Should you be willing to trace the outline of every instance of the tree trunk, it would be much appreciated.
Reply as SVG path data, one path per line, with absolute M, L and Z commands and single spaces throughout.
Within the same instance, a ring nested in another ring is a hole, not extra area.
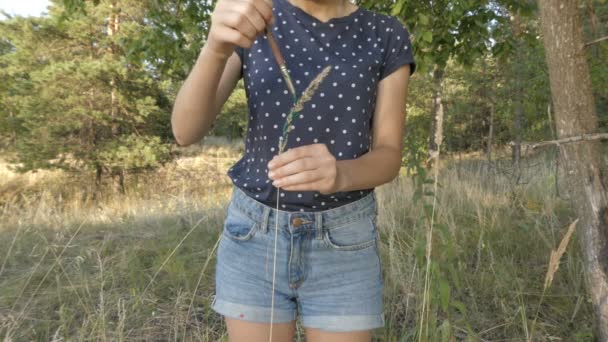
M 512 63 L 513 67 L 513 74 L 515 78 L 514 103 L 515 101 L 513 128 L 514 143 L 511 147 L 512 151 L 512 164 L 513 162 L 515 172 L 518 172 L 521 158 L 522 123 L 522 118 L 524 110 L 524 79 L 525 75 L 522 70 L 523 66 L 521 62 L 524 58 L 523 54 L 524 48 L 522 38 L 523 30 L 520 15 L 516 12 L 513 16 L 513 32 L 516 39 L 516 44 L 515 53 L 516 61 Z
M 480 103 L 486 104 L 483 106 L 485 114 L 484 121 L 487 119 L 488 123 L 487 127 L 488 131 L 486 142 L 486 156 L 487 162 L 486 167 L 486 171 L 489 171 L 491 163 L 492 157 L 492 146 L 494 131 L 494 118 L 495 104 L 493 98 L 495 97 L 489 94 L 488 83 L 491 82 L 493 86 L 496 82 L 495 77 L 491 77 L 489 82 L 485 80 L 488 74 L 488 66 L 486 60 L 484 56 L 482 67 L 483 77 L 483 82 L 481 90 Z
M 122 195 L 126 194 L 125 183 L 125 173 L 123 168 L 121 168 L 116 170 L 116 171 L 112 176 L 112 178 L 114 182 L 114 187 L 117 193 L 121 194 Z
M 578 9 L 579 1 L 567 0 L 539 0 L 540 13 L 555 112 L 555 121 L 558 138 L 598 132 L 598 119 L 592 89 L 590 74 L 585 52 L 581 18 Z M 601 152 L 601 146 L 599 140 L 578 142 L 561 145 L 561 151 L 563 158 L 561 165 L 568 177 L 567 188 L 580 219 L 579 229 L 581 246 L 584 254 L 586 284 L 588 292 L 592 300 L 597 318 L 598 336 L 600 341 L 608 341 L 608 168 Z
M 111 91 L 111 99 L 110 108 L 112 121 L 111 128 L 111 132 L 114 137 L 117 137 L 120 133 L 120 126 L 118 118 L 119 112 L 119 107 L 116 82 L 116 76 L 112 76 L 110 81 Z M 108 21 L 107 34 L 111 37 L 115 35 L 120 31 L 121 21 L 120 19 L 121 11 L 120 5 L 118 0 L 113 0 L 110 4 L 111 13 Z M 117 170 L 113 171 L 112 177 L 114 180 L 115 186 L 119 194 L 124 194 L 125 191 L 124 186 L 124 168 L 120 167 Z M 116 44 L 111 43 L 108 51 L 114 61 L 119 52 Z
M 587 0 L 587 6 L 586 6 L 590 24 L 591 28 L 592 37 L 593 39 L 598 38 L 598 21 L 599 21 L 595 10 L 593 5 L 593 1 L 591 0 Z M 594 44 L 592 48 L 595 56 L 593 57 L 599 58 L 600 56 L 600 50 L 598 45 Z
M 92 199 L 95 202 L 100 197 L 102 181 L 103 169 L 101 165 L 97 163 L 96 162 L 95 171 L 95 187 L 93 192 Z
M 443 117 L 444 116 L 443 109 L 443 89 L 442 85 L 444 74 L 444 70 L 435 65 L 433 76 L 433 82 L 434 86 L 432 103 L 433 105 L 431 115 L 431 126 L 428 143 L 429 155 L 438 150 L 436 134 L 441 134 L 444 132 L 438 132 L 442 123 Z M 432 158 L 427 166 L 430 170 L 433 166 L 433 160 Z
M 14 125 L 12 125 L 10 141 L 9 140 L 9 145 L 14 147 L 15 146 L 17 145 L 17 141 L 18 135 L 16 130 L 14 127 Z M 15 116 L 13 111 L 11 110 L 9 110 L 9 115 L 11 119 L 12 122 Z
M 107 33 L 109 37 L 112 37 L 118 33 L 120 29 L 120 19 L 121 9 L 119 5 L 117 0 L 115 0 L 110 3 L 111 14 L 108 20 Z M 117 106 L 116 83 L 115 75 L 114 77 L 113 75 L 110 81 L 111 89 L 111 100 L 110 107 L 112 122 L 111 131 L 113 135 L 119 135 L 119 125 L 117 122 L 118 109 Z M 108 49 L 108 52 L 111 56 L 113 60 L 118 52 L 116 44 L 111 43 Z
M 557 198 L 558 197 L 560 197 L 559 188 L 559 181 L 558 183 L 559 177 L 559 146 L 556 146 L 555 153 L 555 172 L 554 170 L 555 175 L 555 179 L 554 184 Z M 557 137 L 555 131 L 553 116 L 552 117 L 551 103 L 550 105 L 549 103 L 547 112 L 548 116 L 548 122 L 550 127 L 551 133 L 551 139 L 553 140 L 557 139 Z
M 489 121 L 489 128 L 487 141 L 486 150 L 486 155 L 488 163 L 489 164 L 491 163 L 492 159 L 492 146 L 494 131 L 494 104 L 490 102 Z
M 432 120 L 428 143 L 428 147 L 429 151 L 434 151 L 438 149 L 435 143 L 435 137 L 437 126 L 437 114 L 442 104 L 442 86 L 441 86 L 443 79 L 444 71 L 437 66 L 436 65 L 433 74 L 433 94 L 432 105 L 431 120 Z

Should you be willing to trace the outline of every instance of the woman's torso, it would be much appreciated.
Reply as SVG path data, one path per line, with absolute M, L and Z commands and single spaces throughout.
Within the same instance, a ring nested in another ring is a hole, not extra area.
M 324 143 L 337 160 L 354 159 L 368 152 L 372 143 L 371 130 L 378 83 L 381 77 L 386 51 L 388 36 L 391 32 L 392 17 L 370 11 L 362 7 L 347 15 L 322 22 L 285 0 L 275 0 L 273 10 L 275 21 L 272 31 L 282 53 L 299 97 L 311 81 L 328 65 L 334 66 L 321 84 L 312 99 L 305 104 L 300 116 L 294 118 L 285 151 L 294 147 L 317 143 Z M 248 125 L 245 140 L 245 154 L 227 172 L 233 183 L 251 197 L 269 206 L 276 207 L 277 189 L 268 177 L 267 163 L 278 151 L 278 143 L 283 131 L 283 126 L 293 104 L 293 99 L 281 75 L 266 36 L 261 34 L 249 49 L 237 47 L 236 51 L 241 56 L 243 76 L 248 103 Z M 280 191 L 279 209 L 289 211 L 317 211 L 331 209 L 359 199 L 375 189 L 371 188 L 323 195 L 317 191 Z

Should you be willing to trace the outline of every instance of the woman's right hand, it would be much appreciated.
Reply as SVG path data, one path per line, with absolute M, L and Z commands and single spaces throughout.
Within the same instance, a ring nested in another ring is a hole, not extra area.
M 250 48 L 258 35 L 264 31 L 267 26 L 273 23 L 272 0 L 219 0 L 216 5 L 211 17 L 211 25 L 206 44 L 212 50 L 216 53 L 229 58 L 237 45 L 244 48 Z

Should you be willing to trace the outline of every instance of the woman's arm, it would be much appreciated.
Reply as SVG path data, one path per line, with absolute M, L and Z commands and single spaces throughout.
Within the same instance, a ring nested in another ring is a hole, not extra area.
M 207 134 L 221 109 L 240 78 L 241 61 L 236 53 L 227 59 L 210 50 L 206 44 L 202 50 L 193 69 L 181 88 L 176 98 L 171 119 L 172 129 L 177 143 L 182 146 L 186 146 L 195 143 Z M 205 96 L 205 94 L 215 94 L 215 96 Z
M 338 191 L 347 191 L 372 188 L 390 182 L 399 175 L 403 145 L 404 127 L 407 115 L 406 108 L 408 93 L 408 88 L 411 66 L 405 64 L 380 82 L 378 88 L 377 102 L 372 125 L 372 145 L 369 152 L 356 159 L 339 160 L 337 164 L 338 172 Z
M 401 163 L 401 155 L 404 123 L 406 119 L 406 106 L 411 65 L 403 65 L 379 82 L 376 107 L 373 120 L 372 135 L 373 142 L 370 151 L 354 159 L 345 159 L 337 160 L 331 153 L 325 144 L 320 143 L 300 146 L 292 148 L 272 158 L 267 165 L 269 169 L 269 178 L 273 180 L 273 185 L 289 191 L 305 191 L 314 190 L 327 194 L 373 188 L 389 182 L 398 176 Z
M 182 146 L 186 146 L 196 142 L 206 135 L 221 109 L 241 76 L 241 60 L 234 51 L 236 45 L 249 48 L 257 37 L 272 20 L 272 0 L 219 0 L 212 15 L 212 22 L 207 41 L 203 47 L 193 68 L 177 95 L 171 117 L 172 130 L 178 144 Z

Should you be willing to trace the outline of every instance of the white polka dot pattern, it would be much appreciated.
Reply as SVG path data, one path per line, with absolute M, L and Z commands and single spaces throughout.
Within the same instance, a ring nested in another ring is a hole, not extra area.
M 356 158 L 368 152 L 371 144 L 371 125 L 376 101 L 377 85 L 384 78 L 405 64 L 411 64 L 411 73 L 416 69 L 408 32 L 396 17 L 376 13 L 361 7 L 350 14 L 323 22 L 286 0 L 275 0 L 273 10 L 276 20 L 272 31 L 276 38 L 299 96 L 324 66 L 330 64 L 334 66 L 311 100 L 305 104 L 300 116 L 295 116 L 285 150 L 299 146 L 322 142 L 338 160 Z M 236 46 L 235 50 L 242 62 L 242 71 L 248 103 L 249 117 L 245 141 L 245 154 L 227 172 L 233 183 L 254 199 L 276 208 L 276 189 L 267 176 L 267 163 L 277 152 L 284 122 L 293 104 L 292 97 L 281 77 L 266 36 L 261 34 L 249 49 Z M 323 195 L 316 191 L 289 191 L 281 189 L 281 209 L 288 211 L 320 211 L 338 207 L 361 198 L 374 188 Z

